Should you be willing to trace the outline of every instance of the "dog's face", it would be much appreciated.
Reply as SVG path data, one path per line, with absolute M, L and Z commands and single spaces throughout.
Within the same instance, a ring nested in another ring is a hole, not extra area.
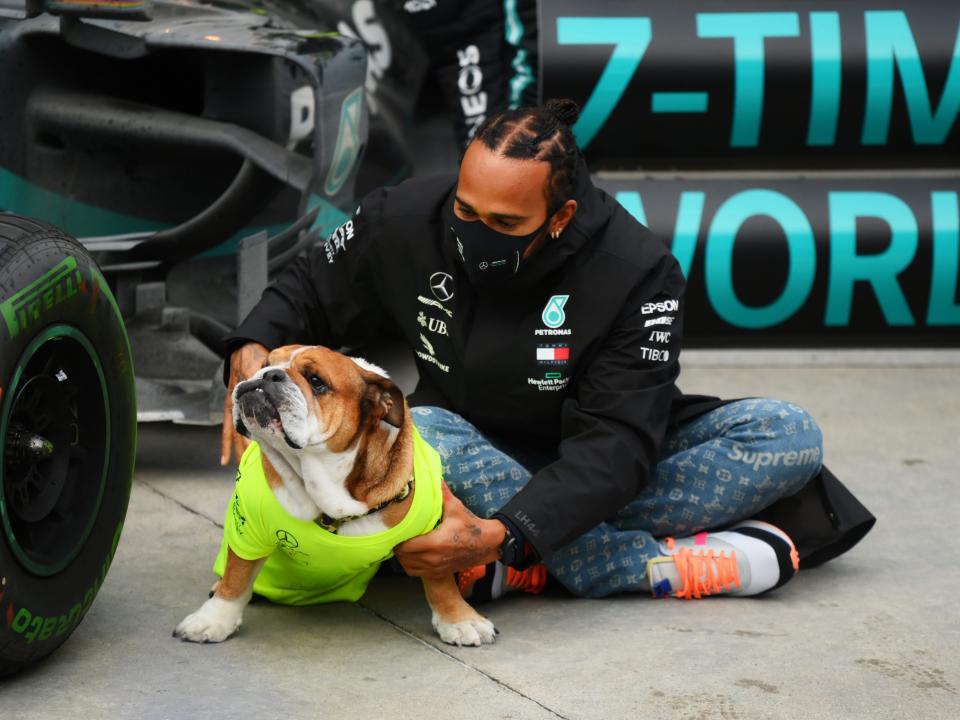
M 288 453 L 343 452 L 355 444 L 360 435 L 384 422 L 399 428 L 404 420 L 404 404 L 401 392 L 378 368 L 358 359 L 353 359 L 319 346 L 285 346 L 270 352 L 264 367 L 251 379 L 238 383 L 234 390 L 233 419 L 238 432 Z

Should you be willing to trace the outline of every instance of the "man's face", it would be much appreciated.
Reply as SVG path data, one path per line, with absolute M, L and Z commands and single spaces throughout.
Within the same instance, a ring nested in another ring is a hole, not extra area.
M 547 202 L 544 192 L 549 174 L 549 164 L 543 161 L 523 160 L 502 157 L 479 142 L 473 142 L 467 149 L 461 164 L 453 211 L 460 219 L 468 222 L 480 221 L 493 230 L 508 235 L 521 236 L 530 234 L 542 226 L 547 217 Z

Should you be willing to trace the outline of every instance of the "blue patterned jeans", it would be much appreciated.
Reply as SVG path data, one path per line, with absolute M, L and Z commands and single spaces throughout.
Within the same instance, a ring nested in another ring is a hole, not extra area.
M 822 436 L 819 427 L 803 409 L 786 402 L 769 399 L 745 399 L 717 408 L 667 433 L 656 469 L 647 488 L 615 515 L 543 560 L 550 573 L 575 596 L 601 597 L 617 593 L 649 589 L 646 578 L 647 561 L 660 554 L 656 538 L 668 536 L 684 537 L 704 530 L 720 528 L 753 515 L 779 499 L 796 493 L 818 472 L 822 461 Z M 471 424 L 453 412 L 435 407 L 412 408 L 413 419 L 422 437 L 441 454 L 445 480 L 454 494 L 478 516 L 490 517 L 530 480 L 532 474 L 555 458 L 534 455 L 519 448 L 496 447 Z

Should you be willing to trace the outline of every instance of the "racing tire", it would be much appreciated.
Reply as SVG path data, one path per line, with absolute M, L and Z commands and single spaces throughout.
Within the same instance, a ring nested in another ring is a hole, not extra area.
M 11 674 L 47 656 L 64 642 L 89 609 L 104 580 L 117 547 L 130 495 L 136 444 L 135 384 L 129 344 L 117 303 L 94 260 L 79 243 L 51 225 L 11 214 L 0 214 L 0 491 L 0 676 Z

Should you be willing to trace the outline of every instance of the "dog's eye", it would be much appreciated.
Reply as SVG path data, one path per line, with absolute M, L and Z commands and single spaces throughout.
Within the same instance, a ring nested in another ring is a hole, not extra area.
M 320 377 L 316 375 L 311 375 L 306 378 L 314 392 L 319 395 L 330 392 L 330 389 Z

